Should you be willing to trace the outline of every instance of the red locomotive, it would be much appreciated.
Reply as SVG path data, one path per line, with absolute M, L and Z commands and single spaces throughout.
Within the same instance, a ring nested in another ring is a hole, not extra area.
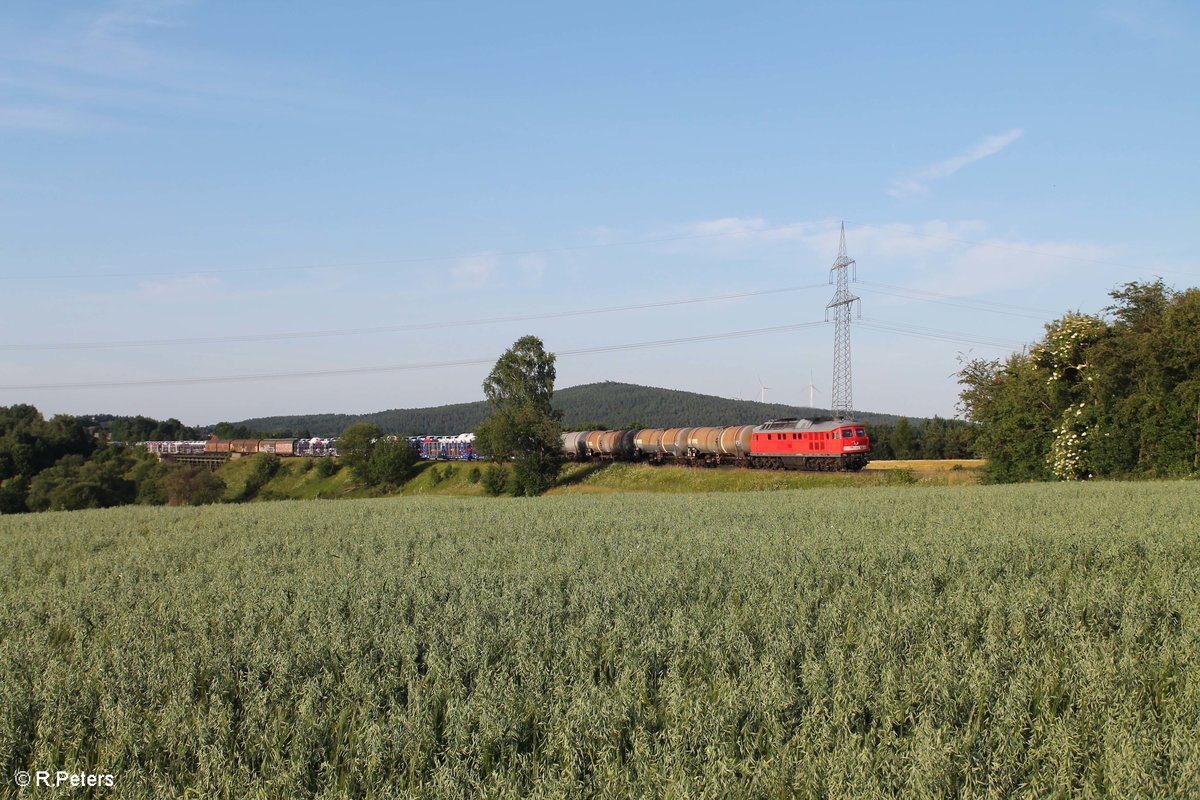
M 768 422 L 755 428 L 751 439 L 750 460 L 760 466 L 771 468 L 790 468 L 810 470 L 860 470 L 869 462 L 870 441 L 863 423 L 846 420 L 779 419 Z

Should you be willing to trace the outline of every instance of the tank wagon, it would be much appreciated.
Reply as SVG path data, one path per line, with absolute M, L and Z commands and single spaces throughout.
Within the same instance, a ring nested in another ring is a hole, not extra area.
M 562 447 L 568 459 L 579 461 L 644 461 L 655 464 L 673 463 L 694 466 L 731 465 L 752 468 L 834 471 L 862 469 L 869 461 L 870 445 L 864 424 L 851 420 L 786 418 L 757 425 L 605 431 L 575 431 L 562 434 Z

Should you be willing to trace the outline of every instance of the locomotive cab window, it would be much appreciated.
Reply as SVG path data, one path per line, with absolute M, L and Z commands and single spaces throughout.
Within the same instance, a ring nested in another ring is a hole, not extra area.
M 856 435 L 861 437 L 866 435 L 865 430 L 865 429 L 860 427 L 856 429 Z
M 839 432 L 835 430 L 835 431 L 832 432 L 832 438 L 836 439 L 839 438 Z

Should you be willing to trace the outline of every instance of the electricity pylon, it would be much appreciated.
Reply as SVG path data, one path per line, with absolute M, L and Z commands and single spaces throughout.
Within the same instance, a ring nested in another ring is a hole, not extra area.
M 836 291 L 826 310 L 826 322 L 832 309 L 835 324 L 833 376 L 831 395 L 831 407 L 834 417 L 839 419 L 851 416 L 853 408 L 850 330 L 852 315 L 851 310 L 855 303 L 859 303 L 858 312 L 861 318 L 861 300 L 849 292 L 849 282 L 856 279 L 856 262 L 847 256 L 844 226 L 844 221 L 841 226 L 841 232 L 838 256 L 830 270 L 830 284 L 836 284 Z

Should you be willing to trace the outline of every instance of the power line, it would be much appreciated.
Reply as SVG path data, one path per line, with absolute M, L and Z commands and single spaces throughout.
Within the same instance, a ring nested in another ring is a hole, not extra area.
M 870 318 L 866 318 L 863 325 L 869 325 L 881 330 L 918 335 L 929 338 L 935 338 L 962 343 L 990 345 L 1012 349 L 1022 347 L 1023 343 L 1018 341 L 999 337 L 988 336 L 970 333 L 963 333 L 893 321 Z
M 715 302 L 824 288 L 826 283 L 739 292 L 659 302 L 465 320 L 447 320 L 399 325 L 341 329 L 252 333 L 221 336 L 78 342 L 37 342 L 0 345 L 1 352 L 87 350 L 239 343 L 353 336 L 482 326 L 496 324 L 566 318 Z M 1043 320 L 1054 314 L 1039 309 L 981 300 L 970 300 L 932 291 L 860 280 L 857 284 L 868 292 L 1013 316 Z
M 488 357 L 394 365 L 358 367 L 234 375 L 147 379 L 139 380 L 12 385 L 0 386 L 0 391 L 42 391 L 230 383 L 270 380 L 327 377 L 486 365 L 494 363 L 494 358 Z M 557 358 L 673 346 L 684 344 L 761 336 L 825 326 L 829 322 L 817 321 L 726 332 L 555 351 Z M 883 332 L 920 338 L 1006 350 L 1019 349 L 1024 343 L 909 325 L 888 321 L 865 318 L 859 322 L 864 327 Z
M 495 362 L 495 358 L 473 358 L 469 359 L 411 364 L 234 375 L 113 381 L 15 385 L 0 386 L 0 391 L 65 390 L 228 383 L 266 380 L 323 377 L 487 365 Z M 556 351 L 557 357 L 585 355 L 653 348 L 700 342 L 742 338 L 788 332 L 826 325 L 824 321 L 810 322 L 728 332 Z
M 859 282 L 867 287 L 864 291 L 901 298 L 945 305 L 956 306 L 998 314 L 1042 320 L 1055 315 L 1051 312 L 1045 310 L 988 301 L 965 299 L 942 293 L 866 281 Z
M 694 240 L 777 232 L 804 227 L 804 222 L 749 230 L 738 230 L 610 242 L 540 248 L 514 251 L 501 251 L 481 250 L 453 255 L 430 256 L 401 259 L 381 259 L 270 267 L 222 268 L 176 271 L 130 271 L 99 273 L 45 273 L 10 275 L 0 275 L 0 280 L 55 280 L 101 278 L 184 277 L 198 275 L 293 272 L 315 270 L 381 266 L 409 266 L 484 257 L 513 257 L 571 252 L 620 247 L 629 247 Z
M 1015 350 L 1024 347 L 1025 343 L 1000 338 L 961 333 L 900 323 L 892 321 L 865 318 L 859 322 L 861 326 L 883 332 L 951 343 L 966 344 L 1002 350 Z
M 793 292 L 826 287 L 825 283 L 798 286 L 748 291 L 693 298 L 587 309 L 464 320 L 443 320 L 431 322 L 349 329 L 282 332 L 203 337 L 109 341 L 34 343 L 0 345 L 0 351 L 30 351 L 106 349 L 251 342 L 364 335 L 438 329 L 471 327 L 506 323 L 565 318 L 713 302 Z

